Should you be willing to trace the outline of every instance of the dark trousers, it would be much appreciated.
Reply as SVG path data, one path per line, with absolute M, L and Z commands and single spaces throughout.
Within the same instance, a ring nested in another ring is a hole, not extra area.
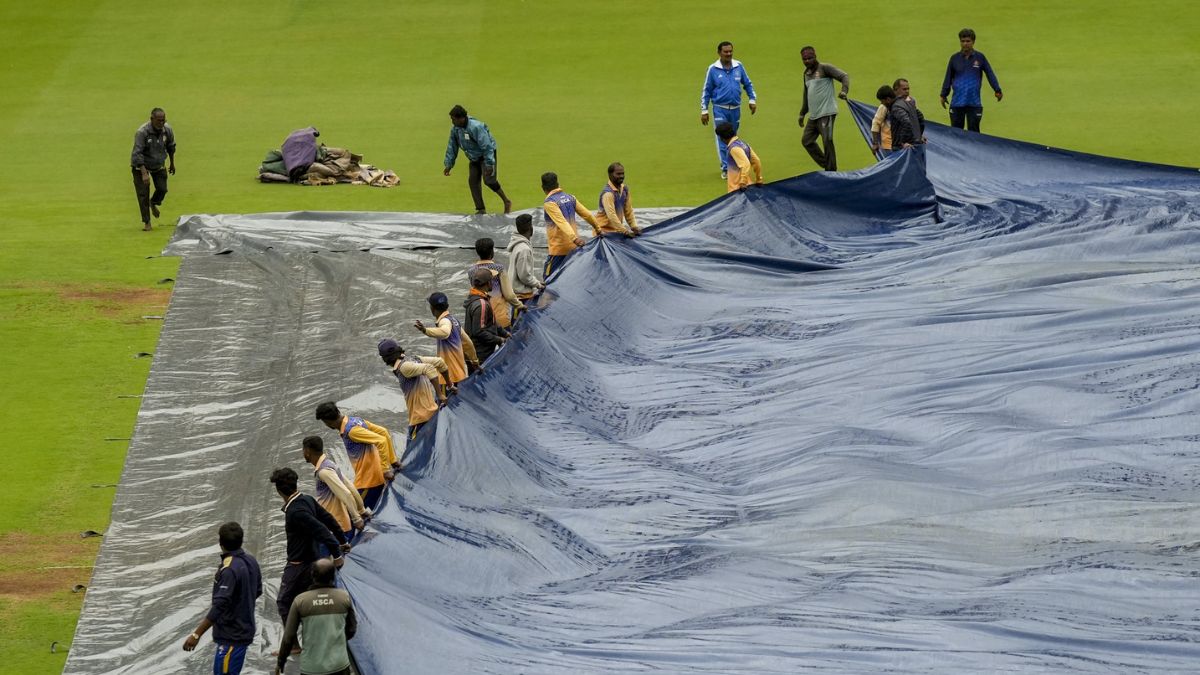
M 484 159 L 482 158 L 469 162 L 469 168 L 468 183 L 477 213 L 485 211 L 481 182 L 503 199 L 507 200 L 498 179 L 498 156 L 496 166 L 494 166 L 491 175 L 484 175 Z
M 980 106 L 966 107 L 953 107 L 949 109 L 951 125 L 955 128 L 964 129 L 964 122 L 968 131 L 975 132 L 980 132 L 980 124 L 983 112 L 983 108 Z
M 416 436 L 419 431 L 427 422 L 423 422 L 413 425 L 409 426 L 408 431 L 408 441 L 414 440 Z
M 143 182 L 140 168 L 132 167 L 133 181 L 140 209 L 143 224 L 149 224 L 151 220 L 150 205 L 153 204 L 157 206 L 162 204 L 168 191 L 168 174 L 166 168 L 152 169 L 150 173 L 155 190 L 152 196 L 148 185 Z
M 338 550 L 330 550 L 327 544 L 319 544 L 319 552 L 322 557 L 333 557 L 341 553 L 340 546 Z M 360 531 L 352 526 L 349 530 L 341 532 L 342 541 L 346 543 L 351 543 L 353 539 Z M 338 533 L 333 533 L 336 539 L 338 537 Z
M 385 485 L 381 485 L 373 487 L 359 490 L 358 491 L 363 501 L 365 507 L 369 509 L 373 512 L 378 504 L 384 492 Z
M 571 254 L 565 255 L 548 255 L 543 266 L 543 281 L 554 272 L 558 270 L 565 262 L 570 255 Z
M 833 135 L 834 123 L 837 115 L 830 115 L 816 119 L 809 119 L 805 126 L 802 138 L 802 144 L 816 163 L 824 170 L 831 171 L 837 171 L 836 158 Z M 822 139 L 824 149 L 818 146 L 817 140 L 818 136 Z
M 311 562 L 304 562 L 297 564 L 286 563 L 283 571 L 277 599 L 277 609 L 284 624 L 286 625 L 288 614 L 295 598 L 301 593 L 305 592 L 312 583 Z

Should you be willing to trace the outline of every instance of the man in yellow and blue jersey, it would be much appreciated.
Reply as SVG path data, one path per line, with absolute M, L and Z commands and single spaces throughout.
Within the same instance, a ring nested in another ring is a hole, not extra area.
M 236 675 L 241 672 L 248 647 L 252 642 L 256 633 L 255 622 L 255 610 L 257 599 L 262 593 L 261 571 L 255 558 L 242 549 L 244 534 L 242 527 L 235 521 L 221 524 L 218 533 L 221 555 L 221 562 L 214 579 L 211 608 L 182 646 L 185 651 L 193 651 L 204 633 L 213 627 L 213 641 L 217 645 L 212 672 L 217 675 Z
M 357 532 L 363 529 L 365 519 L 371 516 L 371 511 L 367 509 L 353 483 L 344 477 L 337 465 L 324 451 L 324 442 L 320 436 L 308 436 L 302 440 L 302 450 L 305 461 L 314 466 L 315 497 L 320 505 L 333 516 L 341 527 L 347 543 L 351 541 Z
M 334 402 L 324 402 L 317 407 L 315 416 L 329 428 L 337 431 L 342 440 L 355 472 L 354 485 L 360 496 L 365 507 L 373 511 L 382 495 L 386 482 L 394 478 L 394 472 L 401 467 L 395 453 L 390 431 L 385 428 L 358 417 L 345 416 Z
M 729 150 L 730 166 L 727 178 L 727 192 L 733 192 L 748 187 L 751 183 L 760 185 L 763 183 L 761 163 L 758 156 L 749 146 L 736 135 L 732 125 L 725 122 L 717 126 L 716 133 L 727 145 Z
M 474 289 L 473 281 L 475 270 L 486 269 L 491 273 L 491 281 L 489 287 L 489 303 L 497 325 L 505 330 L 510 326 L 515 311 L 523 306 L 512 288 L 510 275 L 505 272 L 505 265 L 494 260 L 495 250 L 494 240 L 486 237 L 476 240 L 475 247 L 479 259 L 467 269 L 467 278 L 472 290 Z
M 743 87 L 749 100 L 748 104 L 752 115 L 756 113 L 756 95 L 752 84 L 742 63 L 733 59 L 734 45 L 728 41 L 721 41 L 717 47 L 718 60 L 707 68 L 701 101 L 701 123 L 706 126 L 709 121 L 708 107 L 711 102 L 714 127 L 723 122 L 731 123 L 736 133 L 740 125 L 742 91 Z M 717 137 L 716 143 L 722 178 L 726 178 L 728 167 L 727 146 Z
M 436 353 L 446 364 L 448 374 L 447 389 L 448 393 L 456 393 L 458 383 L 466 379 L 469 373 L 467 364 L 471 363 L 474 369 L 478 367 L 478 361 L 473 343 L 464 332 L 458 319 L 450 314 L 448 299 L 444 293 L 435 292 L 427 299 L 431 312 L 436 319 L 435 327 L 426 327 L 422 321 L 414 321 L 414 327 L 425 335 L 437 339 Z
M 576 220 L 577 215 L 593 226 L 593 234 L 599 238 L 603 233 L 594 215 L 588 210 L 572 195 L 563 191 L 559 185 L 557 174 L 552 171 L 542 174 L 541 180 L 542 188 L 546 195 L 543 206 L 545 223 L 547 228 L 548 254 L 543 271 L 543 278 L 547 278 L 562 265 L 570 254 L 586 243 L 579 235 Z
M 600 193 L 598 209 L 595 216 L 601 230 L 605 232 L 611 232 L 634 236 L 640 235 L 641 231 L 637 224 L 627 186 L 624 182 L 625 178 L 625 169 L 621 163 L 615 162 L 607 166 L 608 181 Z
M 378 344 L 378 353 L 396 377 L 405 396 L 409 419 L 409 441 L 413 439 L 420 428 L 433 417 L 445 402 L 446 394 L 442 383 L 448 368 L 442 358 L 406 356 L 404 350 L 394 339 L 382 339 Z

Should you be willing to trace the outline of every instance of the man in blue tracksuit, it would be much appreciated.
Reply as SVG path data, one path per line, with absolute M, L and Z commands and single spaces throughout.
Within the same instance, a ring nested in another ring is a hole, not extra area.
M 709 105 L 711 101 L 714 128 L 722 122 L 730 122 L 736 134 L 740 121 L 742 89 L 745 89 L 751 114 L 755 114 L 757 108 L 755 91 L 742 63 L 733 59 L 733 43 L 724 40 L 717 46 L 718 60 L 708 67 L 701 99 L 701 123 L 706 126 L 709 121 Z M 716 143 L 723 180 L 728 169 L 728 146 L 717 136 Z
M 482 214 L 486 212 L 481 189 L 481 180 L 503 200 L 503 213 L 511 212 L 512 204 L 505 194 L 497 179 L 497 154 L 496 143 L 486 124 L 468 115 L 467 110 L 460 105 L 455 105 L 449 113 L 452 124 L 444 161 L 444 176 L 450 176 L 460 148 L 470 162 L 469 177 L 469 185 L 477 214 Z
M 941 91 L 941 103 L 943 108 L 947 108 L 947 97 L 953 87 L 953 96 L 949 103 L 949 112 L 952 126 L 963 130 L 965 122 L 968 131 L 979 132 L 983 109 L 981 99 L 981 89 L 982 79 L 985 74 L 998 102 L 1002 100 L 1003 94 L 995 74 L 985 56 L 980 52 L 974 50 L 976 34 L 971 28 L 964 28 L 959 33 L 961 51 L 951 56 L 948 65 Z
M 183 649 L 190 652 L 195 649 L 204 633 L 213 627 L 213 639 L 217 647 L 214 657 L 212 672 L 216 675 L 237 675 L 241 672 L 249 646 L 256 635 L 255 614 L 257 599 L 262 593 L 261 572 L 256 559 L 242 549 L 244 531 L 237 522 L 227 522 L 220 526 L 218 534 L 221 551 L 221 561 L 214 578 L 211 607 L 205 616 L 184 642 Z

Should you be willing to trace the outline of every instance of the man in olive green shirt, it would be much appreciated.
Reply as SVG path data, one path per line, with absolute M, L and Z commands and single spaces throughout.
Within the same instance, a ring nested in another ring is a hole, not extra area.
M 282 675 L 292 648 L 296 645 L 298 629 L 302 626 L 303 648 L 300 658 L 302 675 L 350 675 L 350 662 L 347 641 L 355 636 L 357 625 L 356 616 L 348 592 L 335 586 L 335 565 L 329 558 L 316 560 L 312 567 L 313 583 L 309 590 L 297 596 L 290 609 L 279 651 L 276 673 Z
M 804 128 L 802 144 L 819 166 L 825 171 L 837 171 L 837 166 L 833 135 L 834 124 L 837 112 L 837 101 L 834 95 L 833 80 L 841 82 L 841 89 L 838 97 L 844 100 L 848 95 L 850 80 L 848 74 L 833 65 L 818 62 L 814 47 L 806 46 L 800 51 L 805 68 L 803 105 L 799 115 L 799 125 Z M 819 147 L 817 143 L 818 135 L 822 140 L 824 148 Z M 807 126 L 804 121 L 807 114 L 809 118 Z
M 154 108 L 151 112 L 150 119 L 135 132 L 133 149 L 131 155 L 131 168 L 144 231 L 151 231 L 151 213 L 156 218 L 160 216 L 160 208 L 167 193 L 168 175 L 176 174 L 175 159 L 176 146 L 173 128 L 167 123 L 165 112 L 160 108 Z M 152 196 L 149 189 L 152 179 L 155 190 Z M 164 165 L 169 158 L 169 167 Z

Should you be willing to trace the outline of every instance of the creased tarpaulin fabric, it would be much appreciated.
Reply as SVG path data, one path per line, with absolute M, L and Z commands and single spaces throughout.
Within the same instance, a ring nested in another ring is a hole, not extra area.
M 361 617 L 351 651 L 365 673 L 851 672 L 1190 671 L 1198 661 L 1197 388 L 1200 173 L 1060 151 L 928 125 L 929 145 L 858 172 L 812 174 L 729 195 L 648 229 L 642 239 L 593 242 L 568 262 L 507 344 L 407 449 L 406 468 L 340 575 Z M 429 354 L 409 324 L 424 315 L 424 291 L 463 279 L 462 266 L 474 230 L 419 231 L 434 246 L 361 250 L 354 243 L 404 238 L 347 222 L 327 229 L 336 246 L 319 246 L 316 226 L 269 249 L 261 229 L 190 244 L 168 315 L 104 545 L 67 667 L 68 672 L 204 672 L 208 655 L 186 658 L 177 646 L 203 608 L 217 523 L 239 518 L 269 581 L 251 666 L 264 673 L 280 627 L 268 618 L 282 552 L 281 520 L 265 474 L 279 462 L 300 466 L 299 440 L 318 429 L 311 410 L 328 398 L 398 431 L 404 404 L 372 349 L 385 334 Z

